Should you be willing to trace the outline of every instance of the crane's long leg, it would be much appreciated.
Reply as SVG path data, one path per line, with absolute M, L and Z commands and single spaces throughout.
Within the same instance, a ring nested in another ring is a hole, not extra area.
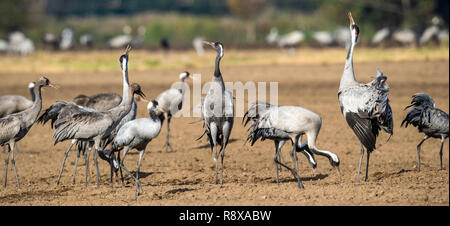
M 145 149 L 141 150 L 139 152 L 139 158 L 138 165 L 136 173 L 136 180 L 140 181 L 139 180 L 139 175 L 141 164 L 141 162 L 143 158 L 144 152 L 145 154 Z M 136 192 L 138 192 L 138 187 L 136 183 Z M 142 187 L 140 187 L 141 189 L 142 194 L 143 192 Z
M 117 156 L 119 164 L 120 178 L 121 176 L 122 187 L 125 187 L 124 179 L 122 171 L 122 167 L 120 165 L 121 160 L 120 155 L 120 150 L 119 150 L 117 155 L 119 156 Z
M 216 169 L 215 174 L 215 184 L 218 184 L 218 154 L 219 154 L 217 149 L 217 145 L 215 143 L 214 146 L 214 159 L 216 166 L 215 171 Z
M 361 151 L 359 163 L 357 175 L 356 182 L 360 182 L 360 173 L 361 165 L 364 154 L 364 148 L 362 143 L 360 143 Z
M 10 150 L 11 150 L 10 146 L 8 146 L 6 151 L 8 152 L 6 152 L 5 165 L 4 181 L 4 186 L 6 189 L 7 183 L 7 177 L 8 167 L 10 154 Z M 7 143 L 6 145 L 8 145 Z
M 78 148 L 76 157 L 74 170 L 73 177 L 73 184 L 75 184 L 76 173 L 77 173 L 78 160 L 80 156 L 81 150 L 81 148 Z
M 16 145 L 17 144 L 13 141 L 14 142 L 10 142 L 9 146 L 10 146 L 11 157 L 11 161 L 12 165 L 15 175 L 18 188 L 20 188 L 20 184 L 18 176 L 18 174 L 17 170 L 15 166 L 14 153 L 14 149 Z
M 220 150 L 221 160 L 221 171 L 220 184 L 223 184 L 223 176 L 224 162 L 224 158 L 225 146 L 222 146 Z
M 133 175 L 124 165 L 123 163 L 125 159 L 126 155 L 129 150 L 126 146 L 124 149 L 124 151 L 123 156 L 121 161 L 120 162 L 120 167 L 124 169 L 127 174 L 133 179 L 134 179 L 138 187 L 138 183 L 139 185 L 140 186 L 141 186 L 140 183 Z M 135 195 L 134 199 L 136 200 L 136 192 Z
M 429 138 L 427 135 L 425 135 L 422 140 L 421 140 L 417 146 L 418 158 L 418 172 L 420 172 L 420 164 L 421 166 L 420 157 L 420 148 L 423 142 Z
M 298 182 L 298 186 L 300 189 L 304 189 L 304 187 L 301 181 L 301 179 L 299 175 L 298 164 L 296 153 L 296 148 L 298 144 L 298 139 L 294 139 L 293 144 L 292 150 L 291 152 L 291 156 L 294 163 L 296 174 L 296 175 Z
M 90 153 L 92 149 L 92 147 L 89 147 L 88 150 L 87 154 L 85 156 L 86 171 L 85 180 L 85 187 L 87 187 L 88 179 L 90 176 L 89 161 Z
M 94 154 L 93 158 L 94 164 L 96 168 L 96 174 L 97 182 L 97 186 L 95 187 L 99 188 L 100 186 L 100 174 L 98 164 L 98 158 L 97 160 L 98 154 L 98 150 L 95 146 L 94 153 Z
M 278 186 L 279 184 L 279 166 L 280 168 L 282 167 L 277 164 L 277 160 L 280 160 L 278 159 L 279 143 L 281 143 L 277 140 L 274 140 L 275 148 L 274 164 L 276 173 L 276 181 Z
M 66 159 L 73 145 L 76 141 L 77 140 L 72 140 L 71 143 L 66 151 L 65 151 L 63 159 L 61 168 L 59 174 L 58 178 L 57 179 L 56 184 L 59 185 L 60 181 L 63 171 Z
M 170 114 L 167 118 L 167 135 L 166 142 L 164 146 L 166 149 L 167 152 L 168 150 L 169 148 L 171 153 L 173 150 L 172 145 L 170 143 L 170 125 L 171 117 Z
M 287 140 L 282 140 L 279 142 L 278 151 L 281 153 L 278 156 L 278 161 L 280 162 L 284 162 L 281 152 L 282 148 L 284 145 L 286 141 Z M 280 173 L 282 170 L 282 166 L 278 164 L 277 163 L 279 170 Z
M 443 152 L 442 154 L 443 148 L 443 147 L 446 137 L 443 136 L 441 139 L 441 143 L 439 155 L 440 157 L 440 170 L 444 169 L 443 168 L 442 159 Z
M 366 156 L 367 158 L 366 163 L 366 167 L 365 180 L 367 183 L 368 179 L 368 173 L 369 163 L 370 153 L 372 152 L 368 151 L 367 152 L 367 156 Z

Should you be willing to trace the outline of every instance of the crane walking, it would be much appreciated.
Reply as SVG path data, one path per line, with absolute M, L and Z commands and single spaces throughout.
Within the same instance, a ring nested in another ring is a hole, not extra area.
M 278 174 L 281 169 L 282 165 L 278 164 L 278 162 L 282 162 L 281 155 L 281 150 L 285 143 L 290 139 L 288 134 L 282 131 L 274 130 L 274 133 L 261 137 L 261 140 L 269 139 L 274 141 L 275 147 L 275 153 L 274 162 L 276 173 L 276 180 L 278 185 L 279 179 Z M 249 130 L 257 126 L 258 122 L 263 114 L 265 114 L 270 108 L 275 107 L 273 108 L 279 107 L 267 103 L 261 102 L 255 102 L 249 107 L 248 111 L 244 114 L 243 121 L 245 127 L 251 120 L 253 123 L 249 129 Z M 304 154 L 312 168 L 315 170 L 317 166 L 317 163 L 314 157 L 314 154 L 307 149 L 306 148 L 300 149 L 300 145 L 296 147 L 296 152 L 300 152 Z M 255 137 L 263 134 L 255 134 L 251 132 L 247 138 L 247 141 L 252 141 L 251 145 L 254 145 L 253 139 L 256 143 Z
M 20 185 L 17 171 L 15 165 L 14 154 L 14 150 L 16 143 L 22 139 L 28 132 L 35 122 L 41 110 L 42 106 L 41 87 L 56 87 L 45 77 L 41 77 L 35 82 L 35 86 L 33 90 L 35 97 L 33 104 L 31 107 L 23 111 L 9 115 L 3 118 L 0 118 L 0 146 L 8 145 L 8 152 L 5 161 L 5 167 L 4 188 L 7 184 L 7 175 L 9 159 L 11 154 L 11 163 L 14 170 L 18 187 L 20 188 Z
M 412 96 L 411 104 L 406 107 L 405 110 L 411 107 L 413 107 L 407 114 L 404 120 L 402 121 L 401 126 L 405 125 L 405 128 L 410 124 L 418 128 L 418 131 L 425 134 L 423 138 L 417 146 L 418 158 L 418 163 L 417 168 L 420 173 L 420 147 L 424 141 L 430 138 L 440 138 L 441 140 L 440 153 L 439 151 L 440 161 L 440 169 L 443 170 L 442 161 L 442 154 L 444 142 L 448 138 L 449 134 L 449 115 L 440 109 L 436 108 L 434 100 L 428 94 L 424 93 L 417 93 Z
M 139 178 L 139 173 L 143 156 L 148 143 L 159 135 L 162 125 L 162 119 L 164 111 L 159 105 L 156 100 L 153 100 L 148 103 L 147 108 L 150 118 L 141 118 L 132 120 L 124 124 L 119 130 L 113 141 L 111 151 L 109 154 L 106 150 L 105 153 L 110 156 L 114 155 L 114 152 L 118 152 L 118 156 L 123 148 L 124 152 L 121 159 L 119 159 L 120 168 L 126 170 L 124 171 L 135 180 L 136 186 L 134 199 L 136 200 L 136 196 L 138 195 L 138 189 L 142 187 Z M 124 162 L 127 152 L 133 149 L 139 150 L 139 159 L 136 173 L 136 177 L 125 167 Z M 123 177 L 122 178 L 122 185 L 124 184 Z M 111 182 L 112 184 L 112 177 Z
M 336 168 L 340 177 L 339 168 L 340 161 L 337 155 L 329 151 L 323 150 L 319 150 L 316 146 L 316 140 L 322 124 L 322 120 L 319 115 L 307 109 L 296 106 L 274 106 L 272 105 L 264 111 L 263 111 L 250 127 L 251 130 L 247 140 L 251 140 L 252 145 L 259 139 L 274 139 L 275 141 L 284 140 L 291 140 L 293 147 L 290 154 L 295 166 L 295 171 L 283 163 L 278 161 L 278 155 L 280 154 L 280 150 L 276 144 L 276 153 L 274 158 L 275 166 L 279 164 L 290 171 L 298 181 L 298 185 L 300 189 L 304 188 L 299 175 L 296 151 L 301 151 L 305 150 L 307 153 L 311 152 L 319 155 L 326 156 L 329 160 L 331 165 Z M 307 142 L 301 145 L 300 144 L 302 135 L 307 135 Z M 278 181 L 278 169 L 277 171 L 277 183 Z
M 346 59 L 344 71 L 341 78 L 338 93 L 338 98 L 340 102 L 341 111 L 350 127 L 358 138 L 360 142 L 361 151 L 357 177 L 356 181 L 359 182 L 361 164 L 364 154 L 364 148 L 366 148 L 367 156 L 365 181 L 368 181 L 368 176 L 369 160 L 371 152 L 376 148 L 376 139 L 381 129 L 392 136 L 393 134 L 393 116 L 388 97 L 389 85 L 385 83 L 387 77 L 383 75 L 382 71 L 378 69 L 378 73 L 372 82 L 365 84 L 360 83 L 356 80 L 353 68 L 353 52 L 358 39 L 359 29 L 352 17 L 351 13 L 349 13 L 351 38 L 351 44 Z

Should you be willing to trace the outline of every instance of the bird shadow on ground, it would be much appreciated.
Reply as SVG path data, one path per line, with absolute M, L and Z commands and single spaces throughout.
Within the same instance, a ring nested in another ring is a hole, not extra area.
M 142 179 L 154 174 L 163 174 L 163 172 L 146 172 L 140 171 L 139 174 L 139 179 Z M 130 172 L 134 175 L 136 175 L 136 171 L 134 171 Z
M 412 172 L 414 170 L 408 169 L 410 170 L 405 169 L 401 169 L 401 170 L 394 172 L 376 172 L 372 175 L 374 176 L 376 181 L 378 181 L 394 176 L 398 176 L 404 173 Z
M 301 181 L 315 181 L 324 179 L 328 177 L 330 175 L 326 174 L 318 174 L 312 177 L 300 177 L 301 179 Z M 297 182 L 297 179 L 292 176 L 291 178 L 279 179 L 279 182 L 282 183 L 286 183 Z M 277 183 L 275 179 L 274 178 L 270 180 L 273 180 L 272 183 Z
M 166 192 L 165 194 L 173 194 L 185 192 L 190 191 L 194 191 L 199 189 L 187 188 L 179 188 L 177 189 L 173 189 Z
M 0 197 L 0 203 L 13 203 L 17 201 L 18 200 L 27 200 L 38 199 L 43 197 L 52 198 L 56 198 L 65 195 L 62 193 L 69 191 L 70 189 L 65 187 L 61 187 L 57 189 L 47 190 L 40 190 L 36 191 L 20 192 L 19 190 L 19 193 L 11 194 Z
M 210 148 L 210 144 L 208 142 L 207 144 L 191 148 L 192 149 L 201 149 Z M 228 141 L 228 144 L 238 141 L 238 139 L 233 139 L 235 138 L 231 139 Z

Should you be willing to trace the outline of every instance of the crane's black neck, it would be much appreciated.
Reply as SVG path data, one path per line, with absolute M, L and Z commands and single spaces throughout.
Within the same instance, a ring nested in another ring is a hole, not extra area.
M 217 77 L 221 77 L 222 75 L 220 69 L 220 62 L 222 58 L 220 55 L 219 51 L 218 53 L 215 61 L 215 67 L 214 76 Z
M 25 117 L 26 127 L 28 127 L 28 128 L 32 126 L 36 120 L 41 110 L 42 106 L 42 101 L 41 92 L 42 84 L 36 84 L 34 88 L 33 89 L 33 93 L 35 97 L 32 107 L 31 107 L 24 111 L 25 112 L 24 119 Z
M 29 88 L 30 93 L 33 103 L 35 101 L 36 97 L 36 96 L 34 92 L 34 86 L 33 88 Z

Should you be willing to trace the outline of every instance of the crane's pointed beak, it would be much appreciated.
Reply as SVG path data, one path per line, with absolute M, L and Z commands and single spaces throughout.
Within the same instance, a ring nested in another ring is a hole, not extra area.
M 128 54 L 131 50 L 131 46 L 129 45 L 127 45 L 127 46 L 124 53 L 125 55 L 129 55 Z
M 210 46 L 214 48 L 214 44 L 212 42 L 204 41 L 203 40 L 203 44 L 205 44 Z
M 59 89 L 59 86 L 55 84 L 49 83 L 48 86 L 54 88 L 55 89 Z
M 139 95 L 136 95 L 135 98 L 136 102 L 137 101 L 149 102 L 150 101 L 144 98 Z
M 137 90 L 136 92 L 135 90 L 135 94 L 139 95 L 140 97 L 145 99 L 145 95 L 141 90 Z
M 161 108 L 159 106 L 157 107 L 158 113 L 158 115 L 165 113 L 165 111 Z
M 337 171 L 339 183 L 341 180 L 341 175 L 339 166 L 335 166 L 335 167 Z
M 351 26 L 352 25 L 356 24 L 355 23 L 352 16 L 351 12 L 348 12 L 348 16 L 350 21 Z

